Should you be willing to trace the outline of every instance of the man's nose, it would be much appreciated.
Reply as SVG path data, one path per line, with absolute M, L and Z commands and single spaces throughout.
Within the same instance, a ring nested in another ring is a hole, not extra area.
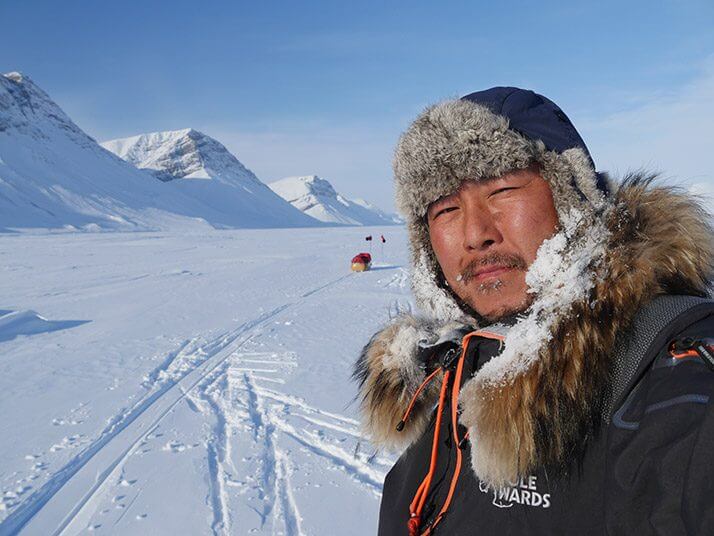
M 488 209 L 481 207 L 476 207 L 470 206 L 464 208 L 462 221 L 463 229 L 464 249 L 475 251 L 483 251 L 501 242 L 503 238 L 499 229 L 497 221 Z

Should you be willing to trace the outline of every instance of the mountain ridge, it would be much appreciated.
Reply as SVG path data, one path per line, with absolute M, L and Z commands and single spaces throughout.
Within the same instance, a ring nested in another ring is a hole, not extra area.
M 300 212 L 276 194 L 217 140 L 193 128 L 145 133 L 126 138 L 104 141 L 101 145 L 129 163 L 159 179 L 170 186 L 203 203 L 227 213 L 233 212 L 247 225 L 252 221 L 268 220 L 287 227 L 321 225 L 318 221 Z
M 351 200 L 336 191 L 329 181 L 316 175 L 306 175 L 288 177 L 269 183 L 268 186 L 296 208 L 316 219 L 327 223 L 341 225 L 397 225 L 404 223 L 395 215 L 390 215 L 362 199 Z

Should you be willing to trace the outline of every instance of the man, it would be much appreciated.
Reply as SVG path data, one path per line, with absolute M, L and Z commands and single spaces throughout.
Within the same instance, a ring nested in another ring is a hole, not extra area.
M 371 338 L 357 364 L 365 429 L 377 445 L 404 451 L 385 481 L 379 523 L 379 535 L 461 534 L 714 534 L 713 466 L 714 440 L 714 364 L 707 361 L 714 349 L 714 302 L 708 299 L 714 268 L 714 238 L 708 213 L 686 192 L 655 185 L 645 174 L 631 175 L 618 184 L 597 172 L 585 144 L 565 114 L 551 101 L 530 91 L 513 88 L 494 88 L 430 107 L 401 136 L 394 163 L 398 207 L 407 219 L 412 253 L 414 294 L 423 316 L 403 314 Z

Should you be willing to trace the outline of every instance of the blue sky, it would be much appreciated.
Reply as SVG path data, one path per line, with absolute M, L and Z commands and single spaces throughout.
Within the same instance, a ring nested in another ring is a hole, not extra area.
M 47 91 L 80 126 L 99 141 L 153 131 L 193 127 L 219 139 L 266 183 L 293 174 L 320 174 L 348 196 L 363 197 L 387 209 L 392 209 L 391 154 L 399 133 L 426 104 L 497 85 L 515 85 L 536 90 L 556 101 L 579 128 L 600 168 L 620 172 L 644 166 L 659 169 L 672 178 L 714 193 L 714 175 L 706 158 L 712 149 L 711 126 L 714 122 L 714 2 L 707 1 L 559 2 L 368 2 L 242 2 L 126 1 L 120 2 L 0 0 L 0 70 L 25 72 Z

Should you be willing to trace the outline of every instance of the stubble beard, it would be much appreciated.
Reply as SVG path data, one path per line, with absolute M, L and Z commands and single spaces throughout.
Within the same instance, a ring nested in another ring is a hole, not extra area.
M 535 299 L 535 296 L 531 294 L 526 294 L 522 301 L 516 305 L 505 305 L 497 308 L 487 313 L 482 313 L 478 311 L 477 306 L 472 300 L 465 301 L 465 302 L 476 316 L 474 317 L 484 319 L 489 324 L 493 324 L 498 323 L 510 318 L 514 318 L 524 313 L 532 304 Z
M 461 274 L 461 283 L 466 287 L 476 275 L 480 268 L 491 265 L 498 265 L 525 273 L 528 267 L 526 261 L 518 255 L 510 254 L 494 253 L 482 259 L 471 261 L 464 269 Z M 473 298 L 468 295 L 460 298 L 476 315 L 490 323 L 495 323 L 522 313 L 528 309 L 535 299 L 534 295 L 526 292 L 521 302 L 516 305 L 504 305 L 486 314 L 479 312 L 478 307 Z M 478 284 L 474 288 L 479 295 L 490 296 L 503 292 L 507 285 L 501 278 L 495 278 Z

